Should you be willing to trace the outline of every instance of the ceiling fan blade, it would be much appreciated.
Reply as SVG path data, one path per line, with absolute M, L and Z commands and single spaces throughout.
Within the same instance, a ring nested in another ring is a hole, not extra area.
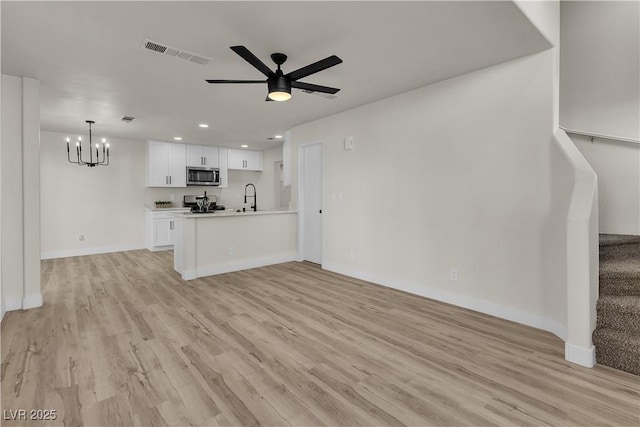
M 243 46 L 232 46 L 231 49 L 240 56 L 266 76 L 268 77 L 273 74 L 273 71 L 258 58 L 245 47 Z
M 318 85 L 305 83 L 297 81 L 292 81 L 291 84 L 292 88 L 301 89 L 310 91 L 334 94 L 341 90 L 340 89 Z
M 286 76 L 292 80 L 297 80 L 318 72 L 331 67 L 339 64 L 343 62 L 339 57 L 333 55 L 324 59 L 289 73 Z
M 228 83 L 236 84 L 241 83 L 239 84 L 248 83 L 264 83 L 267 81 L 265 80 L 212 80 L 208 79 L 205 81 L 211 84 Z

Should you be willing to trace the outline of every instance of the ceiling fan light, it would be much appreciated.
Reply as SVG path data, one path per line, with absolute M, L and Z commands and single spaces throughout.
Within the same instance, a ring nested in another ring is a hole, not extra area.
M 273 101 L 286 101 L 290 99 L 291 98 L 291 94 L 287 92 L 281 91 L 273 91 L 268 94 L 269 99 Z

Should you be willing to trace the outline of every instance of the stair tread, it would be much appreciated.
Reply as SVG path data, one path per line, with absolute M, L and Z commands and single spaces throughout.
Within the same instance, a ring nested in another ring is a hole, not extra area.
M 640 334 L 633 334 L 619 330 L 607 328 L 597 328 L 593 334 L 593 340 L 596 350 L 596 359 L 597 363 L 617 369 L 632 373 L 636 375 L 640 375 Z
M 622 295 L 640 296 L 640 236 L 626 235 L 610 235 L 600 234 L 600 262 L 599 275 L 600 285 L 599 287 L 601 296 L 610 295 Z
M 636 312 L 640 317 L 640 296 L 634 295 L 604 295 L 599 297 L 597 304 L 597 307 L 600 308 L 606 306 L 610 306 L 606 308 L 611 308 L 629 313 L 630 312 Z
M 607 234 L 606 234 L 599 234 L 599 244 L 601 247 L 606 246 L 614 246 L 630 244 L 640 244 L 640 236 L 634 235 Z
M 620 343 L 626 343 L 631 346 L 635 348 L 640 349 L 640 334 L 634 334 L 629 332 L 616 329 L 608 328 L 603 328 L 597 327 L 593 334 L 594 342 L 596 341 L 596 338 L 605 339 L 612 339 Z

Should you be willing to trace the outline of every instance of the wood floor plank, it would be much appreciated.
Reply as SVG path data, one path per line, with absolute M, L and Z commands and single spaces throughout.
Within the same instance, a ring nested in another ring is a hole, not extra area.
M 43 308 L 8 313 L 2 323 L 1 402 L 2 410 L 56 409 L 56 420 L 3 420 L 2 426 L 116 426 L 257 425 L 290 426 L 511 425 L 640 426 L 640 377 L 605 367 L 583 368 L 564 361 L 562 341 L 549 333 L 330 272 L 309 263 L 289 263 L 186 281 L 173 270 L 172 252 L 131 251 L 42 261 Z

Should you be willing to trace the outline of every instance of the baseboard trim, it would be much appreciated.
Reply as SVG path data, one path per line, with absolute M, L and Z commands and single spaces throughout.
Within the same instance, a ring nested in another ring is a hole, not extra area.
M 589 348 L 574 345 L 569 343 L 565 343 L 565 360 L 585 367 L 591 368 L 595 366 L 596 362 L 595 348 L 593 345 Z
M 43 298 L 41 293 L 38 293 L 27 296 L 23 298 L 8 298 L 2 302 L 2 318 L 7 312 L 14 311 L 24 309 L 28 309 L 40 307 L 43 305 Z
M 22 298 L 7 298 L 5 301 L 5 310 L 6 312 L 18 310 L 22 309 Z
M 80 248 L 58 251 L 41 252 L 41 259 L 50 259 L 70 257 L 119 252 L 145 249 L 145 245 L 116 245 L 114 246 L 109 246 L 85 248 Z
M 197 278 L 232 272 L 261 267 L 288 262 L 297 261 L 297 251 L 288 253 L 271 256 L 252 258 L 224 264 L 198 268 L 195 270 L 184 270 L 181 277 L 185 280 L 191 280 Z
M 174 249 L 174 245 L 169 245 L 165 246 L 148 246 L 145 248 L 152 252 L 155 252 L 172 250 Z
M 383 278 L 372 274 L 350 269 L 331 263 L 323 263 L 322 268 L 326 270 L 374 283 L 383 286 L 399 290 L 465 308 L 550 332 L 566 342 L 567 327 L 550 318 L 475 297 L 447 292 L 439 289 L 427 288 L 419 284 L 388 278 Z
M 38 294 L 34 294 L 24 297 L 22 300 L 22 309 L 28 309 L 40 307 L 43 305 L 43 298 L 41 293 L 36 293 Z

